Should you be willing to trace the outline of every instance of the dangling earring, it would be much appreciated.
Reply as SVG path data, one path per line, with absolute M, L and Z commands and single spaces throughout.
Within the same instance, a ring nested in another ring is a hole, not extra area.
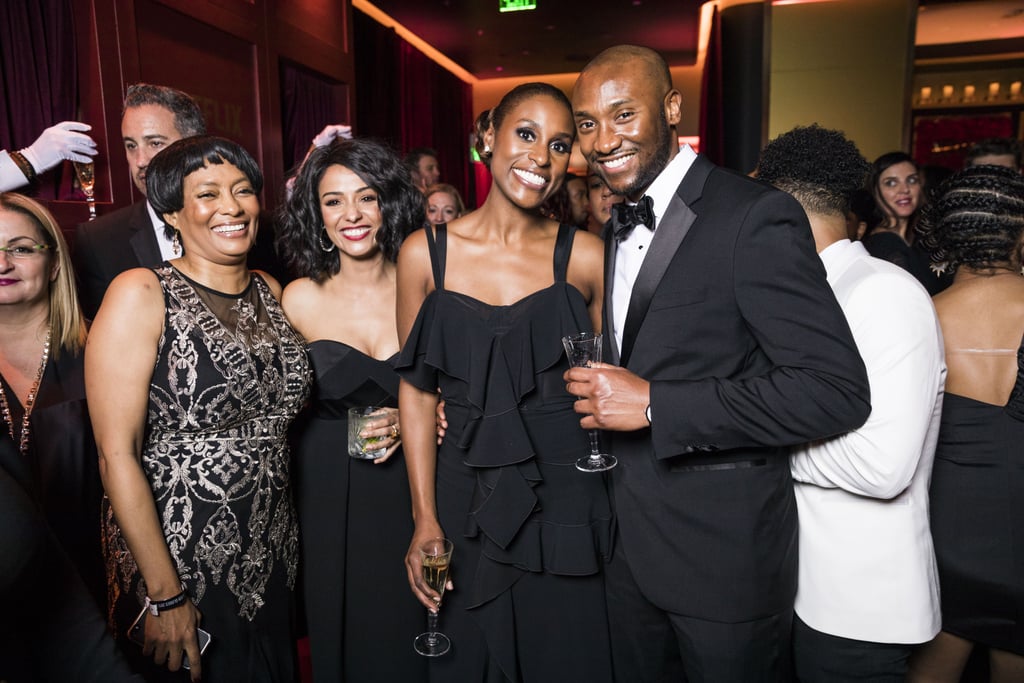
M 319 237 L 320 248 L 325 252 L 329 253 L 333 251 L 336 247 L 336 245 L 328 239 L 326 245 L 325 243 L 326 229 L 323 227 Z
M 181 246 L 179 236 L 180 232 L 175 228 L 172 240 L 172 250 L 175 256 L 181 256 Z

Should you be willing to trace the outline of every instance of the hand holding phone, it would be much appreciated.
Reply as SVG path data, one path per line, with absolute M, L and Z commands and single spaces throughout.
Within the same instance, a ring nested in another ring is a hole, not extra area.
M 127 635 L 130 640 L 141 646 L 145 647 L 145 624 L 149 611 L 149 607 L 144 607 L 129 628 Z M 211 635 L 206 631 L 201 628 L 197 628 L 196 631 L 200 655 L 204 654 L 212 639 Z M 187 670 L 191 668 L 187 655 L 183 652 L 182 657 L 182 667 Z

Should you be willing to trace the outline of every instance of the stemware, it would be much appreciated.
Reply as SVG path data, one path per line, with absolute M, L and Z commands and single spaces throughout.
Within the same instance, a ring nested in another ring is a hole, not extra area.
M 90 215 L 89 220 L 95 220 L 97 216 L 96 212 L 94 195 L 95 177 L 95 167 L 93 162 L 73 162 L 73 164 L 80 187 L 85 195 Z
M 602 350 L 602 335 L 598 333 L 583 332 L 563 337 L 562 342 L 571 367 L 587 367 L 593 362 L 601 362 Z M 590 445 L 590 454 L 577 460 L 576 465 L 577 469 L 586 472 L 599 472 L 608 470 L 616 466 L 617 460 L 614 456 L 600 452 L 598 429 L 590 429 L 589 433 Z
M 447 581 L 454 544 L 446 538 L 435 538 L 424 542 L 419 549 L 423 569 L 424 581 L 442 597 Z M 428 630 L 414 639 L 414 649 L 418 654 L 429 657 L 437 657 L 445 654 L 451 649 L 451 640 L 438 630 L 439 611 L 441 600 L 439 597 L 436 610 L 428 610 Z

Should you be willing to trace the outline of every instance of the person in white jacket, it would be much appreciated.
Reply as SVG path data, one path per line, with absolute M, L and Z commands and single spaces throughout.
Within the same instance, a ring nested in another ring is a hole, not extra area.
M 794 449 L 791 461 L 799 515 L 799 568 L 793 637 L 794 664 L 798 680 L 818 682 L 859 680 L 903 682 L 912 646 L 930 640 L 940 629 L 939 588 L 928 515 L 928 487 L 938 432 L 946 369 L 941 335 L 932 301 L 924 288 L 903 269 L 870 256 L 860 243 L 847 239 L 846 218 L 850 193 L 862 184 L 869 167 L 853 143 L 840 132 L 815 126 L 795 128 L 770 142 L 762 152 L 757 176 L 794 196 L 805 209 L 828 280 L 846 316 L 869 375 L 872 410 L 868 420 L 860 429 Z

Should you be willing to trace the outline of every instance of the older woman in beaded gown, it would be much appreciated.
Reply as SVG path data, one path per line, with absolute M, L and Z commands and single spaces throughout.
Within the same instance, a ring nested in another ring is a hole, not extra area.
M 184 680 L 178 671 L 186 655 L 195 681 L 290 681 L 295 675 L 290 605 L 297 572 L 297 522 L 292 500 L 286 432 L 309 394 L 310 369 L 302 341 L 289 325 L 277 301 L 281 288 L 271 277 L 246 269 L 246 256 L 257 234 L 262 175 L 251 156 L 235 142 L 203 136 L 178 141 L 155 158 L 147 171 L 148 198 L 185 250 L 182 257 L 153 268 L 128 270 L 112 282 L 92 328 L 86 355 L 86 386 L 110 510 L 105 538 L 117 633 L 121 635 L 144 606 L 143 654 L 154 661 L 138 663 L 148 680 Z M 213 635 L 209 650 L 200 658 L 196 629 L 200 627 Z

